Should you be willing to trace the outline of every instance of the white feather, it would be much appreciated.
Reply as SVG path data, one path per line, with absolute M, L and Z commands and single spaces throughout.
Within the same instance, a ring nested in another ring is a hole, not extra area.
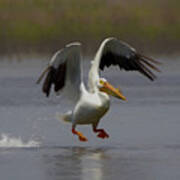
M 81 44 L 77 42 L 73 42 L 75 43 L 68 44 L 64 49 L 60 50 L 57 52 L 55 54 L 52 58 L 49 65 L 55 67 L 53 68 L 58 68 L 59 65 L 63 63 L 66 63 L 66 73 L 65 86 L 63 91 L 66 96 L 70 99 L 76 101 L 77 101 L 80 95 L 80 85 L 82 81 L 82 77 L 81 58 Z M 57 92 L 58 95 L 61 92 Z

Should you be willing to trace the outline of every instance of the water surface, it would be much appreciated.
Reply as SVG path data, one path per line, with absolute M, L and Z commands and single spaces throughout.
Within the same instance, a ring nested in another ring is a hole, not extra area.
M 41 88 L 35 82 L 47 61 L 27 59 L 21 62 L 2 61 L 0 69 L 0 92 L 1 96 L 0 103 L 0 133 L 1 137 L 0 142 L 0 169 L 1 179 L 6 180 L 32 179 L 37 180 L 82 179 L 88 180 L 115 179 L 135 180 L 144 179 L 149 180 L 156 179 L 161 180 L 180 179 L 180 120 L 179 116 L 180 106 L 180 61 L 177 59 L 159 58 L 164 60 L 161 69 L 163 73 L 157 74 L 158 78 L 155 82 L 151 82 L 137 73 L 132 73 L 120 72 L 113 68 L 101 74 L 116 86 L 120 85 L 122 90 L 127 98 L 129 102 L 122 102 L 116 99 L 112 99 L 110 111 L 101 121 L 99 126 L 106 129 L 110 136 L 107 140 L 98 139 L 92 131 L 90 126 L 80 126 L 77 128 L 86 135 L 89 141 L 86 143 L 79 142 L 76 137 L 71 134 L 71 128 L 70 124 L 60 123 L 56 118 L 56 112 L 64 112 L 69 109 L 68 104 L 63 97 L 56 98 L 54 94 L 48 100 L 41 92 Z M 85 74 L 89 65 L 85 64 Z

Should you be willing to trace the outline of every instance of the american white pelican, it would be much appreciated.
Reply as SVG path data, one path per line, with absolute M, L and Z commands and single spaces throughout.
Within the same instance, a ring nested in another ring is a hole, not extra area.
M 159 63 L 154 60 L 138 53 L 136 50 L 126 43 L 115 38 L 108 38 L 103 41 L 98 50 L 93 61 L 90 63 L 92 64 L 89 73 L 88 86 L 89 86 L 88 90 L 84 85 L 82 76 L 81 55 L 81 44 L 77 42 L 66 45 L 64 48 L 56 52 L 49 63 L 48 67 L 45 70 L 40 77 L 37 82 L 38 83 L 40 82 L 44 75 L 46 75 L 43 85 L 42 90 L 46 95 L 48 97 L 50 93 L 52 84 L 54 87 L 54 91 L 58 92 L 64 88 L 64 91 L 69 92 L 68 95 L 69 97 L 74 99 L 75 101 L 74 109 L 65 113 L 62 117 L 63 120 L 72 123 L 72 133 L 78 136 L 80 141 L 87 141 L 87 138 L 80 132 L 75 129 L 76 125 L 91 124 L 94 132 L 97 133 L 97 137 L 102 138 L 108 138 L 109 136 L 104 129 L 98 129 L 97 127 L 100 120 L 105 114 L 109 110 L 110 104 L 110 99 L 109 94 L 123 100 L 126 100 L 125 96 L 123 96 L 119 89 L 115 88 L 105 79 L 99 77 L 99 70 L 103 70 L 105 66 L 106 67 L 113 65 L 118 65 L 120 69 L 123 69 L 127 71 L 138 71 L 145 76 L 151 80 L 154 80 L 156 77 L 150 70 L 160 71 L 153 64 Z

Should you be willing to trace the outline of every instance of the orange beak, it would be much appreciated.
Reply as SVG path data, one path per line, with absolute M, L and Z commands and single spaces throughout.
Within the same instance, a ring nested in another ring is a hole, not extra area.
M 110 83 L 106 82 L 104 82 L 103 87 L 99 89 L 102 91 L 107 93 L 108 94 L 123 100 L 126 101 L 126 97 L 122 94 L 118 88 L 113 87 Z

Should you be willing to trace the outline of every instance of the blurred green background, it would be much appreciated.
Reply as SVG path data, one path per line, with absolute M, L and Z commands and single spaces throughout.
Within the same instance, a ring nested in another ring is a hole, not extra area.
M 174 0 L 107 0 L 26 0 L 0 0 L 0 54 L 15 53 L 29 53 L 33 52 L 40 53 L 44 53 L 53 52 L 61 47 L 65 44 L 74 41 L 81 41 L 84 45 L 85 52 L 90 53 L 97 49 L 101 40 L 106 37 L 110 36 L 114 36 L 127 42 L 143 51 L 154 53 L 162 53 L 166 54 L 179 53 L 180 41 L 180 0 Z

